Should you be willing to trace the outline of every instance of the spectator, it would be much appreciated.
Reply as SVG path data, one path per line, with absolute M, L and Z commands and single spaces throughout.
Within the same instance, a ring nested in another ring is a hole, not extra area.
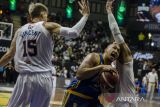
M 144 48 L 144 44 L 145 36 L 142 32 L 138 35 L 139 46 L 138 46 L 140 50 L 141 48 L 143 51 Z
M 147 74 L 143 77 L 142 81 L 141 94 L 144 94 L 145 95 L 147 91 L 146 92 L 147 86 Z
M 147 94 L 147 98 L 148 100 L 152 100 L 155 89 L 155 86 L 158 90 L 158 77 L 157 72 L 155 68 L 152 68 L 152 71 L 148 73 L 147 77 L 148 87 Z

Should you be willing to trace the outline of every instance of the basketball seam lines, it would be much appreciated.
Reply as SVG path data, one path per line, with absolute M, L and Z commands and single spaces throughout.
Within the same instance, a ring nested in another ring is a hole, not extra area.
M 115 87 L 111 85 L 106 78 L 104 74 L 104 73 L 103 71 L 102 75 L 106 83 L 112 88 L 113 88 Z

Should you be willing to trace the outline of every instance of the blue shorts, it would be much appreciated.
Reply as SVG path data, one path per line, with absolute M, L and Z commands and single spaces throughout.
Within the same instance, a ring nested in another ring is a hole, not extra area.
M 62 107 L 103 107 L 103 105 L 99 103 L 101 102 L 97 99 L 95 100 L 96 99 L 92 99 L 88 100 L 90 99 L 85 99 L 81 97 L 80 97 L 68 92 L 66 92 L 64 97 L 63 100 Z

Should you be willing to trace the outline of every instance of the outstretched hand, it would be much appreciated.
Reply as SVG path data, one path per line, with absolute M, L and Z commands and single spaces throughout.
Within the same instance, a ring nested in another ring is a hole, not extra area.
M 80 10 L 80 12 L 83 16 L 87 15 L 85 16 L 89 16 L 90 12 L 89 4 L 88 0 L 80 0 L 82 1 L 78 1 L 78 3 L 80 7 L 79 12 Z
M 106 11 L 109 12 L 107 13 L 112 12 L 112 5 L 114 1 L 115 0 L 108 0 L 106 3 Z

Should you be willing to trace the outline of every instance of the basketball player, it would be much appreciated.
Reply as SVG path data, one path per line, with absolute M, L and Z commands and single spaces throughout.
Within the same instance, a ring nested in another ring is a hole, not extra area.
M 110 27 L 112 34 L 116 43 L 119 44 L 121 52 L 120 53 L 119 57 L 116 62 L 117 69 L 119 73 L 119 82 L 120 82 L 118 87 L 119 93 L 118 97 L 116 98 L 126 98 L 131 99 L 135 98 L 135 88 L 134 81 L 133 64 L 133 60 L 130 49 L 129 48 L 125 42 L 122 36 L 117 23 L 112 13 L 111 7 L 112 9 L 112 4 L 114 0 L 108 0 L 106 4 L 106 10 L 108 14 L 109 27 Z M 136 101 L 131 100 L 125 101 L 117 101 L 117 99 L 114 103 L 114 107 L 137 107 L 137 105 Z
M 103 54 L 95 53 L 91 53 L 86 56 L 79 67 L 77 72 L 76 77 L 71 83 L 67 89 L 63 100 L 62 107 L 102 107 L 99 100 L 98 101 L 98 97 L 101 93 L 101 85 L 98 81 L 98 79 L 99 75 L 103 72 L 115 72 L 113 67 L 110 65 L 112 61 L 116 60 L 117 59 L 119 55 L 120 49 L 119 45 L 115 43 L 113 43 L 106 48 Z
M 11 46 L 9 50 L 0 60 L 0 66 L 4 66 L 5 65 L 14 57 L 15 61 L 15 69 L 20 73 L 15 86 L 11 97 L 8 104 L 8 107 L 27 107 L 27 105 L 30 105 L 30 107 L 47 107 L 49 106 L 49 102 L 51 97 L 53 88 L 52 73 L 52 69 L 53 69 L 51 61 L 52 58 L 53 48 L 52 34 L 55 33 L 59 35 L 63 36 L 67 38 L 74 38 L 78 37 L 79 34 L 83 28 L 88 18 L 89 14 L 89 5 L 87 0 L 81 0 L 81 2 L 78 2 L 80 6 L 80 12 L 83 16 L 79 22 L 74 26 L 72 28 L 64 27 L 56 23 L 52 22 L 47 22 L 48 10 L 46 6 L 40 3 L 31 4 L 29 7 L 29 12 L 31 19 L 31 23 L 29 23 L 23 26 L 16 31 L 14 38 L 12 41 Z

